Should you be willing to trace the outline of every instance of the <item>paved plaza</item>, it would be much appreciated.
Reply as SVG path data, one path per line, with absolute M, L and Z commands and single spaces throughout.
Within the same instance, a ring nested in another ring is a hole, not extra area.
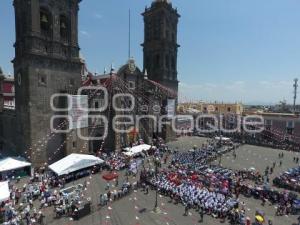
M 101 208 L 97 205 L 99 202 L 99 194 L 105 192 L 106 181 L 102 180 L 102 175 L 98 173 L 90 177 L 84 178 L 77 181 L 74 183 L 83 183 L 86 179 L 89 184 L 85 193 L 86 197 L 91 197 L 93 204 L 91 214 L 77 221 L 73 221 L 68 218 L 54 219 L 51 216 L 45 221 L 49 224 L 65 224 L 116 225 L 180 225 L 188 225 L 201 224 L 199 221 L 199 215 L 196 211 L 191 210 L 188 216 L 184 216 L 184 208 L 181 204 L 177 205 L 169 202 L 169 198 L 159 195 L 158 199 L 161 213 L 157 214 L 152 212 L 155 202 L 155 192 L 151 190 L 147 196 L 140 190 L 135 191 L 126 197 L 111 203 L 107 206 Z M 246 145 L 236 149 L 237 157 L 234 161 L 231 151 L 223 156 L 221 162 L 222 166 L 233 169 L 240 169 L 254 167 L 263 172 L 266 166 L 271 164 L 275 161 L 277 165 L 273 174 L 272 178 L 288 168 L 297 166 L 293 161 L 293 157 L 298 153 L 284 151 L 283 163 L 281 167 L 278 166 L 279 162 L 278 153 L 283 151 L 268 148 Z M 267 204 L 263 208 L 260 201 L 253 198 L 246 198 L 240 195 L 240 201 L 244 201 L 247 214 L 253 222 L 255 210 L 260 209 L 266 213 L 266 219 L 271 218 L 274 225 L 290 225 L 296 223 L 298 216 L 287 216 L 275 217 L 276 208 Z M 195 145 L 199 146 L 207 140 L 205 138 L 195 137 L 184 137 L 175 142 L 169 143 L 170 148 L 178 148 L 178 150 L 187 150 L 191 148 Z M 221 224 L 220 220 L 215 219 L 210 216 L 205 215 L 203 224 L 211 225 L 216 224 Z M 119 180 L 119 186 L 125 179 L 124 172 L 120 172 L 121 176 Z M 111 190 L 115 190 L 114 182 L 111 182 Z M 130 182 L 138 179 L 131 177 Z M 73 183 L 67 184 L 72 185 Z

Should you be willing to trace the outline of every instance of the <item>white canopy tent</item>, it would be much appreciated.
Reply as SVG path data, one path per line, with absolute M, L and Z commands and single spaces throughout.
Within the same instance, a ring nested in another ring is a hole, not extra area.
M 156 148 L 155 147 L 147 144 L 140 144 L 142 145 L 138 145 L 131 148 L 126 152 L 124 152 L 125 155 L 130 156 L 134 156 L 144 151 L 148 151 L 152 148 Z
M 130 149 L 132 148 L 127 147 L 123 148 L 123 151 L 127 151 L 126 152 L 130 151 Z
M 70 154 L 64 158 L 50 165 L 49 168 L 59 176 L 68 174 L 79 170 L 97 165 L 102 164 L 104 161 L 101 159 L 92 155 L 78 154 Z
M 0 172 L 4 172 L 12 170 L 21 169 L 21 168 L 30 167 L 31 165 L 32 164 L 23 160 L 18 159 L 16 158 L 8 157 L 1 160 L 0 161 Z
M 9 188 L 8 181 L 3 181 L 5 182 L 0 182 L 0 202 L 6 201 L 9 200 L 10 196 L 10 193 Z

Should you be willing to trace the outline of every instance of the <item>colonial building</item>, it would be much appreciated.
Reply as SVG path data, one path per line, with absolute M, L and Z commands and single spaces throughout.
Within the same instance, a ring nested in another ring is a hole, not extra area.
M 179 113 L 205 113 L 214 114 L 229 115 L 227 114 L 241 115 L 243 114 L 244 108 L 242 104 L 240 103 L 220 103 L 216 102 L 210 103 L 203 102 L 200 102 L 196 103 L 182 103 L 178 105 L 177 109 Z
M 15 109 L 15 86 L 14 79 L 10 76 L 4 76 L 3 83 L 3 102 L 4 108 L 9 109 Z
M 261 112 L 257 112 L 255 113 L 251 113 L 254 115 L 258 115 L 262 117 L 264 121 L 265 131 L 268 135 L 267 137 L 271 139 L 277 139 L 277 141 L 281 141 L 288 140 L 293 142 L 300 143 L 300 118 L 299 114 L 287 113 L 279 113 Z M 248 114 L 246 115 L 250 115 L 252 114 Z

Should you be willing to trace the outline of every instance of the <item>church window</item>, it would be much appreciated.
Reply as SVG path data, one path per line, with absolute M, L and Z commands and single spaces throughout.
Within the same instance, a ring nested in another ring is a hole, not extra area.
M 65 56 L 66 58 L 67 54 L 67 50 L 65 48 L 61 51 L 63 51 L 63 56 Z
M 169 30 L 166 30 L 166 38 L 168 41 L 170 37 L 170 33 Z
M 145 60 L 145 66 L 148 71 L 151 69 L 149 68 L 150 66 L 150 59 L 148 55 Z
M 66 41 L 68 41 L 68 31 L 69 27 L 67 18 L 65 17 L 67 16 L 61 15 L 60 18 L 60 34 L 61 40 Z
M 129 89 L 135 89 L 135 82 L 131 81 L 129 81 L 128 84 Z
M 40 11 L 40 24 L 41 34 L 47 37 L 51 37 L 52 35 L 51 28 L 52 30 L 52 19 L 51 15 L 49 11 L 43 8 L 41 8 Z
M 176 65 L 175 58 L 173 55 L 172 60 L 172 69 L 176 70 L 174 69 L 176 69 Z
M 69 85 L 72 86 L 76 85 L 75 84 L 75 81 L 72 77 L 69 81 Z
M 155 57 L 155 66 L 158 67 L 160 66 L 160 56 L 157 54 Z
M 166 55 L 165 62 L 166 67 L 168 70 L 170 65 L 169 60 L 169 55 Z
M 46 76 L 43 74 L 39 74 L 38 76 L 39 86 L 46 86 L 47 82 Z
M 172 33 L 172 42 L 176 42 L 175 33 Z

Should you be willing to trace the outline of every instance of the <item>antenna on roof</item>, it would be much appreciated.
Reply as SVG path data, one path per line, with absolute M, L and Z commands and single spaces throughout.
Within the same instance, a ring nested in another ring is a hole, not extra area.
M 115 71 L 113 63 L 111 63 L 111 68 L 110 72 L 111 74 Z
M 295 114 L 296 111 L 296 103 L 297 95 L 298 83 L 298 79 L 296 78 L 295 77 L 293 86 L 294 88 L 294 97 L 293 101 L 294 99 L 293 106 L 293 110 Z

